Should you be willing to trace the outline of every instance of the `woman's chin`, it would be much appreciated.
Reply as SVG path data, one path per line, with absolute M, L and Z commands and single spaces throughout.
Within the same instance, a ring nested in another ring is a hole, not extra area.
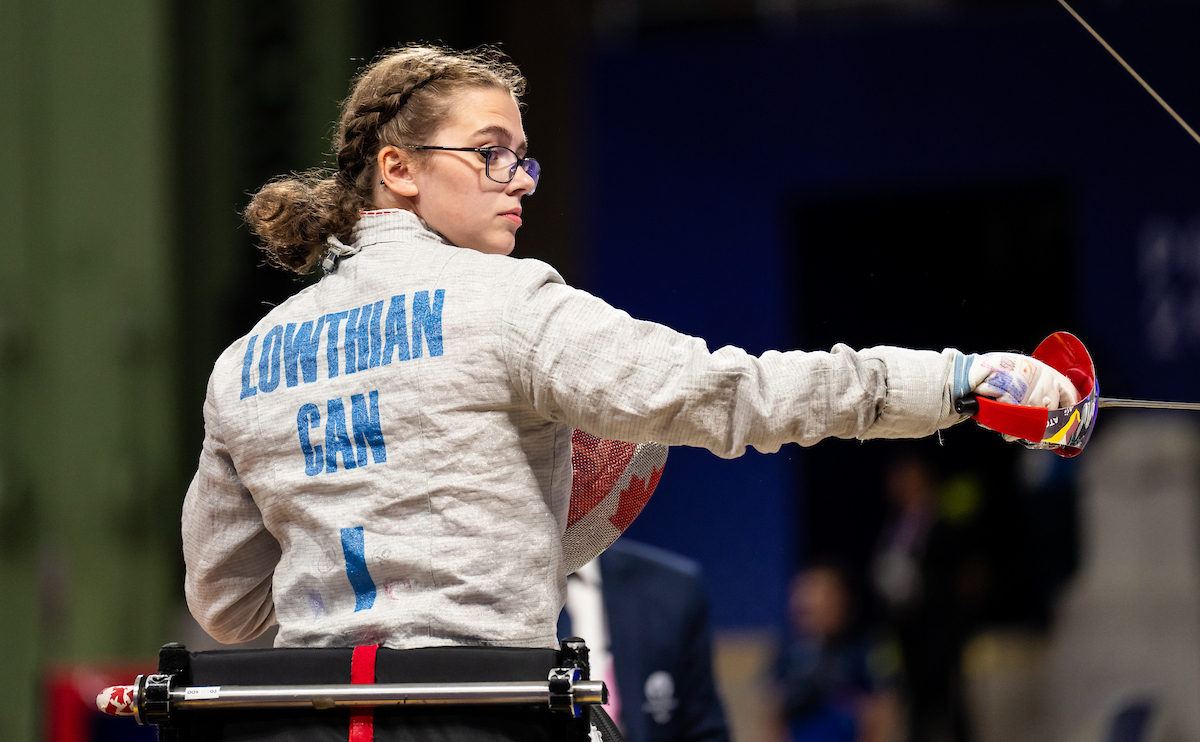
M 506 241 L 504 238 L 488 241 L 484 241 L 472 246 L 473 249 L 486 254 L 510 255 L 515 247 L 515 238 L 510 235 Z

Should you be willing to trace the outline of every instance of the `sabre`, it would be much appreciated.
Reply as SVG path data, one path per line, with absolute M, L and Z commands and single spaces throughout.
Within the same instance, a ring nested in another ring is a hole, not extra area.
M 1174 410 L 1189 410 L 1200 411 L 1200 402 L 1183 402 L 1148 400 L 1102 397 L 1098 397 L 1098 407 L 1161 409 Z
M 1068 408 L 1052 410 L 1001 403 L 991 399 L 968 396 L 955 401 L 955 411 L 971 417 L 984 426 L 1019 439 L 1028 447 L 1049 449 L 1064 457 L 1077 456 L 1089 440 L 1099 408 L 1132 408 L 1200 411 L 1200 402 L 1183 402 L 1100 397 L 1093 364 L 1089 354 L 1079 339 L 1067 332 L 1058 332 L 1047 338 L 1031 355 L 1067 376 L 1079 392 L 1080 402 Z M 1057 0 L 1060 5 L 1114 58 L 1193 139 L 1200 143 L 1200 136 L 1132 67 L 1066 0 Z
M 1015 437 L 1028 447 L 1048 449 L 1063 457 L 1072 457 L 1080 453 L 1090 438 L 1099 408 L 1134 408 L 1200 411 L 1200 403 L 1100 397 L 1093 361 L 1085 346 L 1076 336 L 1066 332 L 1056 332 L 1045 339 L 1031 355 L 1066 376 L 1076 388 L 1080 401 L 1070 407 L 1054 409 L 1008 404 L 984 397 L 968 396 L 955 401 L 956 412 L 970 416 L 980 424 L 1003 434 Z

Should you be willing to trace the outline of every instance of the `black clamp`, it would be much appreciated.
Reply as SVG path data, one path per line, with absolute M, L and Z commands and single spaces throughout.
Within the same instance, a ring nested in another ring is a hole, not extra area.
M 589 649 L 581 637 L 568 637 L 561 640 L 558 661 L 559 667 L 551 670 L 548 678 L 550 692 L 549 705 L 552 710 L 570 712 L 575 719 L 583 717 L 583 707 L 574 700 L 573 683 L 590 680 Z M 608 699 L 608 690 L 605 686 L 601 703 L 606 703 Z
M 135 687 L 137 701 L 135 705 L 135 717 L 139 724 L 148 724 L 157 725 L 168 723 L 171 718 L 170 692 L 174 681 L 174 676 L 170 674 L 139 675 Z
M 561 639 L 559 654 L 559 667 L 571 667 L 579 669 L 581 673 L 579 679 L 584 680 L 590 680 L 589 649 L 582 638 L 573 636 Z
M 549 706 L 552 711 L 570 712 L 573 717 L 578 718 L 582 716 L 582 707 L 574 702 L 573 684 L 582 678 L 580 669 L 572 667 L 559 667 L 551 670 L 548 675 L 550 695 L 548 701 Z
M 134 718 L 140 724 L 158 725 L 158 735 L 160 742 L 173 742 L 182 739 L 178 715 L 172 707 L 171 690 L 189 685 L 191 678 L 189 653 L 184 645 L 172 642 L 162 646 L 159 655 L 158 673 L 149 675 L 139 675 L 135 681 Z

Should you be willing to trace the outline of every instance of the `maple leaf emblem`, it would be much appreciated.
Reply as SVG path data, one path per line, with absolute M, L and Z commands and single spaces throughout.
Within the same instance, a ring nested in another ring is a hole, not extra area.
M 656 487 L 664 469 L 660 467 L 652 473 L 648 480 L 644 480 L 636 476 L 631 477 L 629 486 L 620 493 L 620 500 L 616 511 L 609 520 L 618 531 L 624 532 L 637 516 L 646 504 Z
M 572 493 L 570 501 L 567 525 L 571 526 L 590 512 L 609 495 L 636 451 L 637 445 L 601 439 L 579 430 L 574 430 L 572 438 Z
M 134 698 L 132 686 L 116 686 L 107 688 L 101 692 L 97 699 L 97 706 L 104 713 L 110 715 L 129 715 L 133 713 Z

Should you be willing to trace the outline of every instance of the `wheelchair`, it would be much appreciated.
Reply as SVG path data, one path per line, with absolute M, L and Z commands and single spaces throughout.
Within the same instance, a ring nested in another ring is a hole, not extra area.
M 621 735 L 602 707 L 609 693 L 603 682 L 589 679 L 588 650 L 582 638 L 564 638 L 558 650 L 493 647 L 437 647 L 403 650 L 374 647 L 269 649 L 192 652 L 176 642 L 161 647 L 157 674 L 139 675 L 132 685 L 108 688 L 96 699 L 100 709 L 108 714 L 133 716 L 139 724 L 155 724 L 160 742 L 485 742 L 621 742 Z

